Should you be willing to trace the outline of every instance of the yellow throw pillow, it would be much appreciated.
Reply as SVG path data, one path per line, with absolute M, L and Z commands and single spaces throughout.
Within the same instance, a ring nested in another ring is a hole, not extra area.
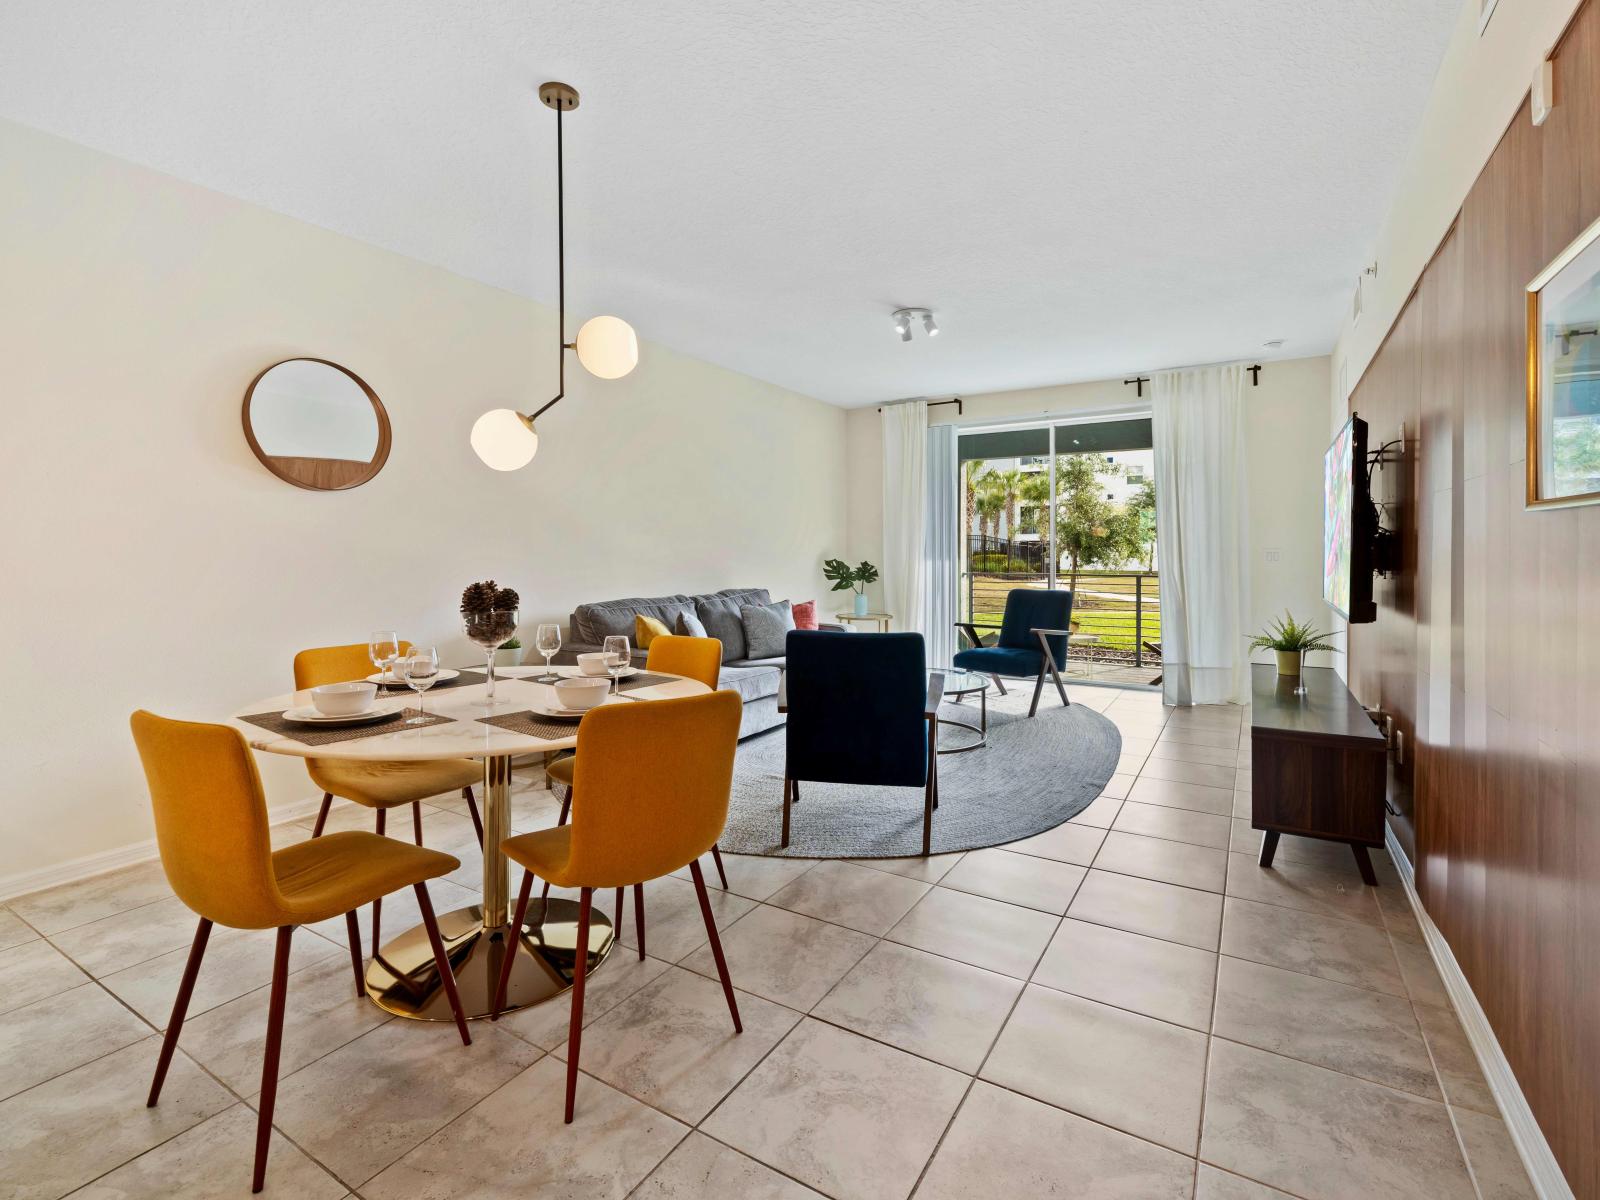
M 635 615 L 635 644 L 642 649 L 647 649 L 655 638 L 659 636 L 669 636 L 671 632 L 667 625 L 655 618 L 640 614 Z

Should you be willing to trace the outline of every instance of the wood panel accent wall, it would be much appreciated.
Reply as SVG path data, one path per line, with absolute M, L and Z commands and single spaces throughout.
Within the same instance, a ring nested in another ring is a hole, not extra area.
M 1523 504 L 1525 324 L 1524 287 L 1553 256 L 1600 214 L 1600 4 L 1590 2 L 1573 19 L 1554 59 L 1557 105 L 1543 127 L 1533 127 L 1524 102 L 1349 402 L 1370 424 L 1370 446 L 1403 437 L 1402 461 L 1376 471 L 1373 490 L 1404 537 L 1403 569 L 1377 585 L 1378 621 L 1350 629 L 1350 683 L 1359 699 L 1394 713 L 1409 752 L 1391 780 L 1392 827 L 1414 862 L 1419 894 L 1465 972 L 1576 1195 L 1600 1198 L 1600 506 L 1528 512 Z

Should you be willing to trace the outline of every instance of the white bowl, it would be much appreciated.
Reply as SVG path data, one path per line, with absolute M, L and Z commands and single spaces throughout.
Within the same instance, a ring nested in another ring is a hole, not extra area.
M 577 662 L 580 669 L 585 676 L 607 676 L 607 657 L 606 653 L 597 652 L 577 654 Z
M 601 704 L 605 699 L 610 687 L 610 680 L 576 677 L 563 679 L 552 685 L 558 702 L 563 708 L 571 710 L 586 710 Z
M 363 714 L 372 707 L 378 687 L 373 683 L 362 681 L 351 681 L 318 686 L 311 689 L 312 704 L 318 712 L 326 716 L 353 716 Z

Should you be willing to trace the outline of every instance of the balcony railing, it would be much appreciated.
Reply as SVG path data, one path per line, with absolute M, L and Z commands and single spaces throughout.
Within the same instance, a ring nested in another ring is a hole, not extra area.
M 1073 633 L 1069 643 L 1068 659 L 1093 667 L 1159 668 L 1161 639 L 1158 572 L 1080 570 L 1074 578 L 1068 570 L 1057 571 L 1057 587 L 1075 591 L 1072 611 Z M 1008 555 L 991 551 L 993 558 L 975 552 L 970 562 L 965 599 L 966 616 L 977 623 L 1000 624 L 1008 593 L 1018 587 L 1043 589 L 1050 585 L 1047 570 L 1004 569 Z M 1013 568 L 1025 565 L 1013 555 L 1008 557 Z M 1015 548 L 1022 551 L 1027 543 L 1018 543 Z

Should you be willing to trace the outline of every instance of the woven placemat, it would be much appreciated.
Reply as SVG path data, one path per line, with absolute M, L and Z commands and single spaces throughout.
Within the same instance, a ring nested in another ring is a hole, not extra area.
M 485 683 L 487 676 L 481 671 L 462 670 L 456 678 L 434 684 L 429 690 L 436 691 L 462 686 Z M 402 681 L 397 683 L 378 684 L 380 693 L 387 695 L 410 693 L 409 686 Z M 498 681 L 507 677 L 497 677 Z
M 419 729 L 452 722 L 454 718 L 428 713 L 426 724 L 404 725 L 402 720 L 416 713 L 416 709 L 403 709 L 388 719 L 367 725 L 336 728 L 323 728 L 286 721 L 279 712 L 272 712 L 242 716 L 238 719 L 273 733 L 288 737 L 307 745 L 317 746 L 334 744 L 397 732 L 402 729 Z
M 624 692 L 655 685 L 670 682 L 677 677 L 666 675 L 642 672 L 625 678 L 619 681 L 618 692 Z
M 543 717 L 528 709 L 516 712 L 478 718 L 479 722 L 520 734 L 551 740 L 575 737 L 579 722 L 575 720 L 560 720 Z

